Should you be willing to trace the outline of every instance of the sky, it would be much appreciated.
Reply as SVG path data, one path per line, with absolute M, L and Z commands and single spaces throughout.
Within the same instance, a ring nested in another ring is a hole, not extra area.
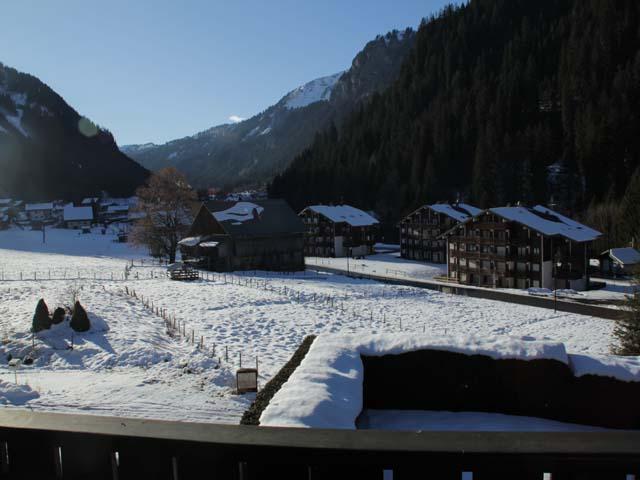
M 160 143 L 196 133 L 212 126 L 248 118 L 275 103 L 290 90 L 313 79 L 348 69 L 354 56 L 378 34 L 418 26 L 421 19 L 441 9 L 447 0 L 224 0 L 58 0 L 14 0 L 3 2 L 0 35 L 0 62 L 36 76 L 56 91 L 76 110 L 112 132 L 120 145 L 151 142 Z

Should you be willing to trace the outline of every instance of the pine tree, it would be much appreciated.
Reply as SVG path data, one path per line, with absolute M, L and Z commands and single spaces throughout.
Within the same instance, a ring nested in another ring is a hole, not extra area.
M 638 248 L 640 245 L 640 166 L 636 171 L 631 180 L 627 189 L 621 205 L 621 227 L 626 240 L 633 242 L 634 247 Z
M 49 315 L 49 311 L 44 299 L 40 299 L 36 307 L 32 322 L 32 331 L 36 333 L 43 330 L 49 329 L 51 326 L 51 319 Z
M 64 308 L 60 307 L 59 307 L 54 310 L 54 311 L 52 319 L 52 324 L 61 324 L 65 317 L 65 312 Z
M 629 355 L 636 356 L 640 355 L 640 290 L 638 290 L 628 299 L 624 317 L 618 321 L 613 333 L 619 344 L 613 347 L 613 353 L 620 355 Z M 640 289 L 640 271 L 637 271 L 634 280 L 635 286 Z
M 89 330 L 91 325 L 86 311 L 82 306 L 79 301 L 76 301 L 74 307 L 70 325 L 73 330 L 77 332 L 85 332 Z

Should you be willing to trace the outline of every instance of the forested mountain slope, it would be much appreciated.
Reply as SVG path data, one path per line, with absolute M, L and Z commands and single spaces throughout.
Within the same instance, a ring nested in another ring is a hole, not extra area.
M 111 134 L 80 115 L 55 92 L 34 76 L 19 72 L 0 63 L 0 196 L 10 196 L 25 199 L 77 199 L 104 191 L 116 196 L 131 195 L 148 176 L 148 171 L 119 151 Z
M 390 223 L 425 202 L 464 197 L 468 202 L 484 207 L 515 202 L 553 202 L 573 213 L 583 211 L 591 202 L 621 198 L 640 159 L 640 2 L 633 0 L 471 0 L 467 5 L 447 8 L 436 17 L 423 21 L 412 50 L 392 87 L 349 116 L 340 129 L 330 128 L 317 137 L 313 145 L 295 159 L 291 166 L 270 184 L 270 195 L 286 198 L 298 208 L 317 202 L 344 201 L 379 212 Z

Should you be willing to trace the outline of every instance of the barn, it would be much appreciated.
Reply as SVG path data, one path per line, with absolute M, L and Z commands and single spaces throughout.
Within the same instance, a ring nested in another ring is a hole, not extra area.
M 284 200 L 271 199 L 266 200 L 227 202 L 214 201 L 203 203 L 186 237 L 179 242 L 179 246 L 183 260 L 192 262 L 203 268 L 216 271 L 252 270 L 270 270 L 293 271 L 304 269 L 304 224 Z

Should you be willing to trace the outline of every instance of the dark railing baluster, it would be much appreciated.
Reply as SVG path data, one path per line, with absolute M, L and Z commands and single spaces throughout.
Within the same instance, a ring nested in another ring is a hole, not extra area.
M 246 480 L 273 478 L 288 480 L 392 479 L 485 480 L 547 480 L 579 479 L 633 480 L 628 475 L 640 474 L 640 431 L 610 431 L 562 433 L 526 432 L 415 432 L 320 430 L 219 425 L 53 414 L 0 408 L 0 480 L 96 479 L 133 480 L 145 479 L 184 480 L 211 478 Z

